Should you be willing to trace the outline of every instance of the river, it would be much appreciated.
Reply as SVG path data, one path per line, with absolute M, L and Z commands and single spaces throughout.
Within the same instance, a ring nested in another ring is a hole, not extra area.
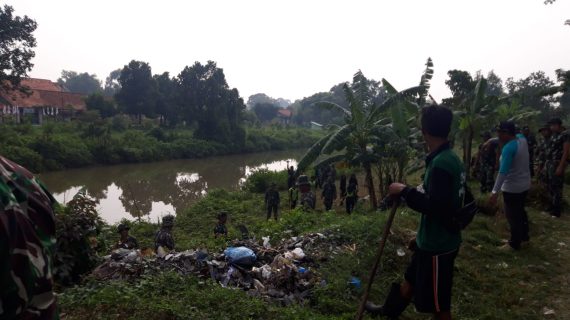
M 190 206 L 204 196 L 212 188 L 222 188 L 228 190 L 237 190 L 251 172 L 261 168 L 277 171 L 285 169 L 289 160 L 289 165 L 296 166 L 298 160 L 303 154 L 304 150 L 297 150 L 213 157 L 200 159 L 177 160 L 151 163 L 118 165 L 77 169 L 45 173 L 40 175 L 41 179 L 59 202 L 64 203 L 70 201 L 77 192 L 84 188 L 89 196 L 98 201 L 98 211 L 106 222 L 113 224 L 124 218 L 131 220 L 140 212 L 146 214 L 143 219 L 154 221 L 167 214 L 173 214 Z

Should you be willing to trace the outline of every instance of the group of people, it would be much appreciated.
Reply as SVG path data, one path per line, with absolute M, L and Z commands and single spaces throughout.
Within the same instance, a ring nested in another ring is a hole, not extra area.
M 162 218 L 162 222 L 159 230 L 156 232 L 154 242 L 154 250 L 158 257 L 163 257 L 169 252 L 175 249 L 175 242 L 172 233 L 175 219 L 173 215 L 167 215 Z M 125 249 L 130 250 L 139 249 L 138 240 L 129 234 L 130 226 L 124 222 L 118 225 L 117 230 L 119 234 L 119 240 L 113 247 L 113 249 Z M 229 215 L 227 211 L 220 211 L 217 216 L 217 223 L 213 230 L 214 238 L 223 237 L 227 237 L 228 233 L 227 227 L 226 225 Z
M 346 211 L 349 215 L 354 210 L 358 197 L 358 181 L 355 174 L 351 174 L 348 180 L 345 174 L 341 175 L 339 181 L 339 190 L 336 186 L 336 170 L 334 165 L 319 167 L 315 169 L 316 175 L 312 176 L 310 182 L 306 182 L 309 190 L 316 190 L 321 189 L 320 197 L 323 202 L 326 211 L 332 210 L 335 200 L 340 199 L 339 206 L 345 205 Z M 305 175 L 301 175 L 297 181 L 296 176 L 296 172 L 293 166 L 287 168 L 288 176 L 287 185 L 288 183 L 289 204 L 291 209 L 296 208 L 299 198 L 300 188 L 304 183 Z M 265 203 L 267 210 L 267 219 L 270 219 L 272 215 L 277 219 L 277 212 L 280 201 L 279 194 L 276 188 L 276 184 L 272 184 L 265 196 Z M 308 193 L 306 189 L 300 193 Z M 314 203 L 311 207 L 314 209 Z
M 426 158 L 426 166 L 422 185 L 416 188 L 399 183 L 392 183 L 389 188 L 389 193 L 392 197 L 403 198 L 408 206 L 421 214 L 419 229 L 409 246 L 413 254 L 402 283 L 393 283 L 384 304 L 378 305 L 368 302 L 365 308 L 372 314 L 396 319 L 412 300 L 419 312 L 432 313 L 436 319 L 451 319 L 451 298 L 454 262 L 461 243 L 461 230 L 450 228 L 449 223 L 461 212 L 467 190 L 464 167 L 457 155 L 451 150 L 448 138 L 453 116 L 448 108 L 436 105 L 423 108 L 421 121 L 423 137 L 428 147 L 429 152 Z M 543 139 L 537 144 L 528 127 L 518 130 L 514 123 L 509 121 L 501 122 L 496 128 L 497 138 L 492 138 L 490 134 L 483 136 L 484 140 L 480 147 L 477 161 L 482 193 L 490 192 L 489 202 L 494 206 L 497 202 L 499 193 L 503 193 L 504 209 L 510 228 L 510 238 L 501 250 L 518 250 L 530 240 L 528 218 L 524 202 L 531 185 L 531 176 L 537 173 L 539 182 L 547 186 L 551 199 L 550 213 L 555 217 L 559 217 L 562 211 L 562 193 L 563 179 L 570 153 L 570 134 L 564 130 L 561 119 L 555 118 L 539 129 Z M 538 162 L 535 172 L 534 159 Z
M 462 162 L 452 149 L 448 138 L 453 118 L 451 110 L 445 106 L 431 105 L 421 109 L 421 131 L 428 150 L 422 186 L 414 187 L 397 182 L 389 185 L 389 194 L 395 199 L 404 199 L 408 207 L 420 213 L 418 232 L 408 246 L 413 252 L 402 283 L 392 283 L 384 305 L 366 304 L 366 310 L 375 315 L 397 318 L 412 301 L 419 312 L 432 313 L 436 319 L 444 320 L 451 319 L 451 302 L 454 264 L 462 241 L 461 229 L 452 228 L 450 223 L 462 208 L 467 191 L 466 173 Z M 0 251 L 0 278 L 0 315 L 10 318 L 27 318 L 50 319 L 57 318 L 55 301 L 52 263 L 55 242 L 54 199 L 44 186 L 26 169 L 0 156 Z M 489 138 L 481 147 L 479 158 L 489 162 L 484 166 L 493 166 L 493 173 L 485 177 L 485 191 L 491 192 L 490 202 L 495 203 L 502 191 L 507 219 L 510 225 L 511 236 L 504 248 L 517 250 L 530 240 L 528 220 L 524 205 L 526 195 L 531 186 L 532 158 L 537 160 L 536 172 L 541 183 L 547 184 L 552 200 L 550 211 L 554 217 L 562 214 L 562 192 L 563 178 L 570 152 L 570 135 L 564 130 L 560 119 L 553 119 L 539 130 L 543 138 L 533 153 L 530 139 L 511 122 L 502 122 L 496 127 L 497 138 Z M 175 248 L 172 232 L 174 216 L 165 216 L 155 238 L 155 251 L 160 255 Z M 351 196 L 355 197 L 358 184 L 353 174 L 346 184 L 346 178 L 340 178 L 340 193 L 350 211 L 353 206 Z M 118 228 L 120 238 L 117 248 L 133 249 L 138 247 L 138 241 L 129 235 L 129 226 L 123 224 Z M 333 206 L 329 199 L 335 200 L 335 180 L 329 179 L 322 187 L 325 206 Z M 276 219 L 279 200 L 277 189 L 273 185 L 266 197 L 266 204 L 271 204 L 271 211 Z M 227 236 L 227 213 L 221 212 L 214 230 L 216 236 Z M 495 157 L 484 155 L 487 150 L 495 150 Z
M 519 134 L 526 140 L 528 159 L 529 173 L 531 177 L 536 177 L 536 181 L 546 189 L 551 202 L 546 210 L 553 216 L 559 217 L 562 211 L 562 194 L 564 178 L 564 171 L 570 158 L 570 135 L 563 126 L 561 119 L 553 118 L 544 125 L 540 127 L 538 131 L 541 137 L 538 141 L 527 126 L 523 127 Z M 499 168 L 499 158 L 505 145 L 498 137 L 494 138 L 487 132 L 482 135 L 483 141 L 480 145 L 474 167 L 474 172 L 480 182 L 480 193 L 487 193 L 492 192 L 497 172 Z

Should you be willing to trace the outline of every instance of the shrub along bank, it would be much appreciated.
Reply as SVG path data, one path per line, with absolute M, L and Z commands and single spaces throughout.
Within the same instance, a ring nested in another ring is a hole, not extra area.
M 88 281 L 77 287 L 64 290 L 60 297 L 61 308 L 67 319 L 93 318 L 146 319 L 222 319 L 350 319 L 354 316 L 362 290 L 349 284 L 350 278 L 355 275 L 365 283 L 374 259 L 375 250 L 387 217 L 387 212 L 368 212 L 361 204 L 353 215 L 347 216 L 340 207 L 334 212 L 286 210 L 286 200 L 281 204 L 282 213 L 280 221 L 266 221 L 263 209 L 263 195 L 244 191 L 232 192 L 217 190 L 210 193 L 190 209 L 178 213 L 173 231 L 178 250 L 205 248 L 212 252 L 218 252 L 229 246 L 226 240 L 213 238 L 216 212 L 223 209 L 231 213 L 228 224 L 229 238 L 238 238 L 241 234 L 237 226 L 243 223 L 258 240 L 263 236 L 270 236 L 273 243 L 294 236 L 314 232 L 331 232 L 346 245 L 333 249 L 337 253 L 317 260 L 317 271 L 325 282 L 313 292 L 306 305 L 285 307 L 248 296 L 242 291 L 223 288 L 216 283 L 170 273 L 132 281 L 92 282 Z M 570 259 L 566 246 L 570 244 L 570 238 L 566 231 L 570 225 L 567 217 L 554 221 L 548 216 L 540 214 L 533 200 L 529 209 L 531 224 L 531 247 L 516 253 L 502 251 L 497 248 L 508 234 L 506 221 L 503 216 L 492 217 L 479 215 L 463 234 L 463 243 L 456 265 L 453 297 L 455 318 L 463 319 L 542 319 L 546 311 L 555 310 L 554 318 L 567 313 L 568 288 L 560 284 L 567 280 L 566 269 Z M 411 253 L 405 247 L 416 229 L 418 217 L 413 211 L 403 208 L 398 211 L 379 274 L 373 288 L 370 299 L 381 302 L 390 283 L 400 280 Z M 145 223 L 133 223 L 131 232 L 144 247 L 152 245 L 152 233 L 158 226 Z M 427 315 L 418 315 L 409 307 L 403 319 L 425 319 Z M 112 229 L 107 229 L 107 237 L 118 237 Z M 281 198 L 287 199 L 284 191 Z
M 245 144 L 241 145 L 224 144 L 195 138 L 192 129 L 165 129 L 151 125 L 134 129 L 128 129 L 116 120 L 109 124 L 61 123 L 48 123 L 40 127 L 34 127 L 30 125 L 0 125 L 0 153 L 35 172 L 57 170 L 95 165 L 146 162 L 175 159 L 200 158 L 211 156 L 301 148 L 309 146 L 319 139 L 319 132 L 301 128 L 247 128 L 246 133 Z

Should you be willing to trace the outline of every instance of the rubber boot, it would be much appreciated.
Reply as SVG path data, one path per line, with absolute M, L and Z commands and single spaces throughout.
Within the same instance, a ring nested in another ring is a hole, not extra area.
M 405 310 L 410 301 L 401 296 L 399 283 L 393 283 L 383 306 L 377 306 L 370 302 L 367 302 L 365 308 L 368 312 L 374 316 L 384 316 L 390 319 L 398 319 L 401 313 Z

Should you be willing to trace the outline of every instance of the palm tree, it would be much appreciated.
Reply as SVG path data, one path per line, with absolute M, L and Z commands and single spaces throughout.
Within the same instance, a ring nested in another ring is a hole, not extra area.
M 382 79 L 383 85 L 388 94 L 388 98 L 379 103 L 370 90 L 370 82 L 359 70 L 353 77 L 352 89 L 347 83 L 342 87 L 349 107 L 345 108 L 337 104 L 329 102 L 321 102 L 317 104 L 321 107 L 340 110 L 344 115 L 344 126 L 331 125 L 332 130 L 309 149 L 297 165 L 300 172 L 304 170 L 322 155 L 327 156 L 314 166 L 322 166 L 337 162 L 344 161 L 354 166 L 360 166 L 364 169 L 366 182 L 373 208 L 377 209 L 377 200 L 375 194 L 372 172 L 372 166 L 379 158 L 373 153 L 373 147 L 381 132 L 385 132 L 388 128 L 386 119 L 381 118 L 390 107 L 405 101 L 412 97 L 421 96 L 426 90 L 425 86 L 421 85 L 397 92 L 386 80 Z

